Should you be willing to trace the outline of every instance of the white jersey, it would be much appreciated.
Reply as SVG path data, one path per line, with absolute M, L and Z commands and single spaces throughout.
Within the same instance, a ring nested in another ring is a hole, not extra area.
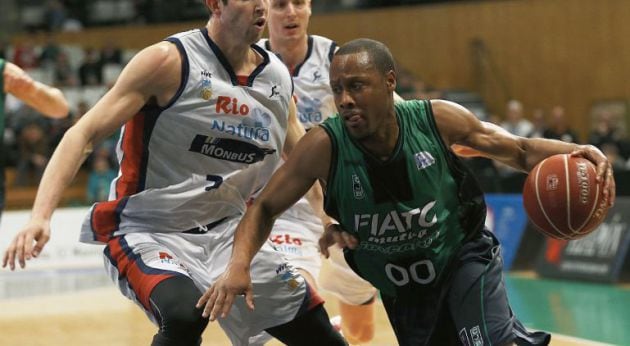
M 292 76 L 295 87 L 295 95 L 297 99 L 298 117 L 300 121 L 307 130 L 321 123 L 336 112 L 331 88 L 329 82 L 329 71 L 332 58 L 337 48 L 337 44 L 333 41 L 324 37 L 311 34 L 308 38 L 308 45 L 307 54 L 305 60 L 291 71 Z M 269 39 L 261 39 L 258 43 L 258 45 L 268 50 L 272 49 Z
M 303 62 L 294 68 L 291 72 L 294 84 L 298 118 L 306 130 L 318 125 L 336 112 L 333 96 L 329 81 L 329 71 L 332 58 L 338 47 L 335 42 L 325 37 L 314 35 L 309 35 L 307 53 Z M 280 218 L 297 219 L 319 224 L 319 218 L 315 216 L 306 199 L 302 198 L 293 206 L 284 213 Z M 269 39 L 261 39 L 257 44 L 268 50 L 272 49 Z M 320 226 L 317 233 L 323 232 Z
M 288 113 L 293 87 L 291 77 L 278 57 L 253 44 L 252 48 L 265 59 L 248 77 L 237 76 L 218 46 L 210 39 L 205 28 L 177 34 L 166 39 L 177 46 L 182 58 L 182 81 L 179 89 L 169 104 L 163 108 L 148 104 L 122 128 L 121 137 L 117 150 L 121 169 L 117 178 L 112 183 L 109 201 L 95 204 L 84 222 L 80 240 L 86 242 L 105 242 L 113 236 L 134 232 L 179 232 L 213 223 L 227 217 L 244 213 L 247 199 L 266 183 L 279 162 L 287 131 Z

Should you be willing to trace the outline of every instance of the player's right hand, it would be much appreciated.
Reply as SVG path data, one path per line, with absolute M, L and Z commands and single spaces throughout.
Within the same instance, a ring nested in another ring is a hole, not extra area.
M 26 261 L 35 258 L 39 255 L 50 238 L 50 224 L 47 222 L 39 222 L 31 220 L 14 238 L 5 252 L 3 258 L 2 267 L 4 268 L 8 265 L 11 271 L 15 269 L 15 263 L 16 257 L 21 268 L 25 268 Z
M 237 295 L 244 295 L 247 306 L 252 310 L 254 309 L 253 293 L 253 289 L 250 275 L 249 266 L 243 266 L 230 262 L 226 270 L 206 292 L 202 295 L 195 307 L 199 309 L 203 308 L 202 316 L 212 321 L 219 317 L 224 318 L 228 315 L 232 305 Z

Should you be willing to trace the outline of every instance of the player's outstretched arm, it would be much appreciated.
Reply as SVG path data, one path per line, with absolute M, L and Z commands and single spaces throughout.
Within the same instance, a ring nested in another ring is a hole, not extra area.
M 159 43 L 144 50 L 131 60 L 123 71 L 114 87 L 66 133 L 56 149 L 44 173 L 38 189 L 30 220 L 24 228 L 16 235 L 4 254 L 2 266 L 14 270 L 16 258 L 21 268 L 25 268 L 25 261 L 38 256 L 50 238 L 50 219 L 62 196 L 64 191 L 71 182 L 82 163 L 90 152 L 92 147 L 108 136 L 136 114 L 149 99 L 156 98 L 160 104 L 166 104 L 176 91 L 180 81 L 180 58 L 176 48 L 171 43 Z
M 276 171 L 267 185 L 260 195 L 249 208 L 240 222 L 235 233 L 235 239 L 231 258 L 225 271 L 219 278 L 203 295 L 196 304 L 198 308 L 203 307 L 203 317 L 210 317 L 211 322 L 218 317 L 227 316 L 236 295 L 245 294 L 246 300 L 250 308 L 254 309 L 251 281 L 249 272 L 252 259 L 269 236 L 275 218 L 287 209 L 306 193 L 316 180 L 325 180 L 327 176 L 330 162 L 331 143 L 329 138 L 322 128 L 316 128 L 308 132 L 294 148 L 284 165 Z
M 18 98 L 34 109 L 46 116 L 54 118 L 62 118 L 67 116 L 69 112 L 68 103 L 61 91 L 54 87 L 49 86 L 34 80 L 23 70 L 13 63 L 7 62 L 3 71 L 4 83 L 4 91 Z
M 435 100 L 431 102 L 435 119 L 442 138 L 447 146 L 461 145 L 471 148 L 470 152 L 477 151 L 480 155 L 494 159 L 517 169 L 528 172 L 537 164 L 544 159 L 555 154 L 571 154 L 585 157 L 597 166 L 598 181 L 604 181 L 604 193 L 610 206 L 614 203 L 615 193 L 615 184 L 611 164 L 603 153 L 597 148 L 591 145 L 581 145 L 543 138 L 526 138 L 513 135 L 495 124 L 481 121 L 467 109 L 455 103 L 441 100 Z

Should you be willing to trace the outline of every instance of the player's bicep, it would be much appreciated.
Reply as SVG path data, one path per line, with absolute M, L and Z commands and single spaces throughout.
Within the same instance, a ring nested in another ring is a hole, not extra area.
M 442 101 L 432 101 L 433 110 L 435 119 L 442 138 L 446 145 L 454 148 L 456 153 L 460 152 L 465 156 L 483 156 L 498 160 L 507 164 L 513 165 L 513 161 L 523 156 L 523 152 L 521 138 L 511 134 L 497 125 L 487 122 L 480 121 L 477 117 L 465 108 L 452 102 Z
M 178 54 L 172 50 L 169 43 L 162 43 L 144 49 L 129 62 L 119 77 L 116 83 L 81 119 L 76 126 L 92 141 L 97 142 L 108 136 L 139 112 L 150 99 L 159 100 L 163 95 L 174 94 L 177 89 L 180 80 L 179 67 L 180 62 Z

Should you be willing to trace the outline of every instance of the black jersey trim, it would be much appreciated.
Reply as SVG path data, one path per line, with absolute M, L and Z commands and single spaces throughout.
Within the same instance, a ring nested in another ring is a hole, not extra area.
M 165 40 L 172 43 L 177 47 L 180 54 L 182 60 L 181 69 L 181 77 L 180 84 L 176 93 L 175 94 L 163 109 L 166 109 L 170 107 L 176 102 L 183 92 L 188 81 L 189 75 L 189 60 L 185 49 L 181 41 L 177 38 L 173 37 L 170 37 Z
M 486 215 L 486 206 L 483 192 L 480 187 L 473 172 L 463 164 L 462 160 L 446 145 L 439 131 L 430 100 L 423 100 L 422 102 L 425 106 L 427 110 L 427 119 L 430 125 L 432 132 L 437 139 L 442 149 L 444 150 L 446 162 L 458 186 L 458 197 L 463 208 L 466 208 L 468 213 L 460 218 L 460 222 L 466 234 L 464 242 L 468 241 L 478 235 L 484 227 Z M 478 209 L 467 207 L 463 204 L 473 204 L 476 202 L 480 205 Z
M 336 51 L 337 47 L 338 47 L 337 43 L 333 41 L 330 46 L 329 50 L 328 55 L 329 62 L 332 62 L 332 60 Z
M 338 214 L 339 212 L 338 208 L 332 203 L 334 198 L 330 191 L 333 189 L 332 184 L 335 178 L 337 172 L 338 158 L 339 154 L 338 151 L 338 147 L 339 143 L 337 141 L 333 131 L 329 124 L 323 123 L 317 125 L 324 129 L 324 130 L 330 139 L 331 143 L 331 154 L 329 170 L 328 175 L 326 182 L 326 187 L 324 193 L 324 211 L 329 215 L 334 218 L 338 220 L 340 219 Z
M 398 124 L 399 128 L 399 132 L 396 144 L 392 153 L 385 161 L 382 160 L 375 155 L 369 151 L 349 134 L 346 132 L 345 125 L 344 130 L 352 143 L 365 155 L 376 163 L 383 166 L 388 164 L 395 160 L 400 154 L 402 152 L 404 131 L 404 125 L 397 110 L 395 112 L 396 120 Z
M 253 86 L 253 84 L 255 79 L 264 69 L 270 62 L 270 58 L 267 51 L 257 45 L 251 45 L 251 48 L 260 54 L 263 58 L 263 62 L 259 64 L 249 76 L 248 79 L 248 85 L 249 87 Z
M 310 57 L 312 53 L 314 42 L 313 37 L 309 35 L 308 38 L 307 42 L 307 46 L 308 46 L 306 55 L 304 59 L 301 63 L 297 65 L 293 71 L 293 77 L 297 77 L 299 74 L 299 72 L 302 67 Z
M 206 41 L 213 52 L 230 77 L 232 85 L 237 86 L 239 85 L 237 77 L 232 67 L 220 49 L 209 36 L 207 28 L 202 28 L 201 31 Z
M 237 75 L 218 45 L 209 37 L 207 28 L 202 28 L 201 31 L 206 41 L 213 52 L 230 77 L 233 86 L 239 86 Z M 269 63 L 270 59 L 268 54 L 266 50 L 254 44 L 253 43 L 250 47 L 257 52 L 263 57 L 263 62 L 257 66 L 254 70 L 248 77 L 248 81 L 247 86 L 251 87 L 255 79 L 263 70 Z

